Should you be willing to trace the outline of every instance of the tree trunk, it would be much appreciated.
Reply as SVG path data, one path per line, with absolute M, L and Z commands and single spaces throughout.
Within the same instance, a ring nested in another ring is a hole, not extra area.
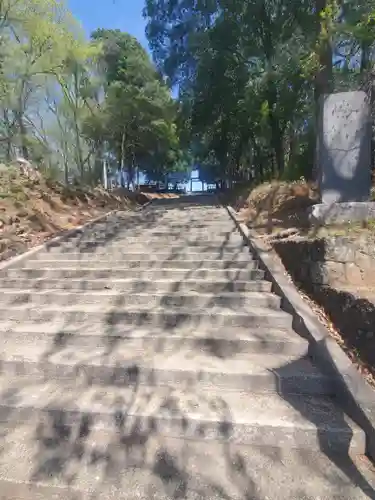
M 277 175 L 279 178 L 283 175 L 285 168 L 284 148 L 283 143 L 283 134 L 280 128 L 279 120 L 274 117 L 270 118 L 271 122 L 272 136 L 272 145 L 274 152 L 276 165 Z
M 68 186 L 69 182 L 69 175 L 68 162 L 64 154 L 64 177 L 65 185 Z
M 80 135 L 77 122 L 75 117 L 75 130 L 76 150 L 78 167 L 80 171 L 81 179 L 83 182 L 84 178 L 84 170 L 83 157 L 81 148 Z
M 13 134 L 12 129 L 9 118 L 9 110 L 4 108 L 3 113 L 3 117 L 7 135 L 5 143 L 6 143 L 6 151 L 5 155 L 7 162 L 11 162 L 12 141 L 12 136 Z
M 369 69 L 370 65 L 370 47 L 368 43 L 366 42 L 362 42 L 361 47 L 361 54 L 360 69 L 361 73 L 365 72 Z
M 314 123 L 315 133 L 315 137 L 318 138 L 319 131 L 318 129 L 320 121 L 320 97 L 333 92 L 333 66 L 332 57 L 333 59 L 332 43 L 328 33 L 326 36 L 323 31 L 324 26 L 321 17 L 321 13 L 327 8 L 327 0 L 315 0 L 317 35 L 317 41 L 320 37 L 319 51 L 318 56 L 320 68 L 315 77 L 314 95 L 315 105 L 315 118 Z M 317 181 L 319 176 L 319 167 L 318 163 L 317 146 L 314 149 L 314 164 L 312 176 L 313 180 Z
M 27 160 L 29 159 L 29 153 L 27 143 L 27 131 L 23 118 L 23 112 L 17 110 L 15 113 L 16 120 L 19 131 L 20 139 L 20 145 L 22 153 L 23 158 Z
M 268 79 L 267 94 L 267 100 L 269 112 L 268 119 L 271 132 L 271 145 L 274 152 L 276 167 L 276 175 L 279 177 L 284 173 L 285 164 L 283 142 L 283 133 L 280 126 L 280 121 L 276 113 L 277 100 L 278 98 L 275 83 L 269 75 Z M 272 69 L 271 62 L 270 61 L 268 69 L 271 73 Z
M 320 37 L 319 52 L 319 63 L 321 68 L 318 72 L 315 79 L 315 100 L 319 99 L 321 95 L 332 93 L 333 89 L 333 64 L 332 57 L 333 59 L 332 42 L 328 34 L 324 35 L 324 25 L 321 18 L 321 14 L 327 8 L 327 0 L 315 0 L 317 20 L 317 37 Z

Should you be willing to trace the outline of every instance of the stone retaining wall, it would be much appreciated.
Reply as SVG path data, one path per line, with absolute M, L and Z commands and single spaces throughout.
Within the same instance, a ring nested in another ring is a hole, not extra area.
M 333 236 L 310 241 L 289 241 L 277 243 L 275 247 L 287 268 L 293 271 L 295 279 L 300 282 L 309 282 L 313 285 L 348 286 L 359 287 L 375 286 L 375 240 L 365 239 L 360 238 L 357 240 L 352 237 Z
M 370 239 L 359 239 L 338 236 L 314 240 L 277 242 L 274 246 L 284 265 L 297 285 L 319 304 L 323 307 L 335 326 L 340 332 L 348 349 L 358 355 L 362 361 L 371 366 L 375 374 L 375 243 Z

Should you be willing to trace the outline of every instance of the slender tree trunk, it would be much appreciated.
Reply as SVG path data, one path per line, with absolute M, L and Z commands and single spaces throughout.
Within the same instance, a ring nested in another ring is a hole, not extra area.
M 67 158 L 66 158 L 64 154 L 64 177 L 65 185 L 67 186 L 69 183 L 69 171 Z
M 76 155 L 79 171 L 80 171 L 81 181 L 84 181 L 84 166 L 83 155 L 81 145 L 81 136 L 79 128 L 79 124 L 77 111 L 79 107 L 79 93 L 80 95 L 79 82 L 78 70 L 76 67 L 73 77 L 74 77 L 74 94 L 73 109 L 74 131 L 76 151 Z
M 269 112 L 268 120 L 271 131 L 271 143 L 275 158 L 276 166 L 276 175 L 280 176 L 284 173 L 285 163 L 283 144 L 283 134 L 280 125 L 280 121 L 276 113 L 276 108 L 278 104 L 278 98 L 276 86 L 272 76 L 273 68 L 272 63 L 274 52 L 273 42 L 270 29 L 268 29 L 264 38 L 264 45 L 267 64 L 268 79 L 267 88 L 267 100 Z M 266 11 L 264 10 L 263 16 L 267 23 L 269 22 Z
M 321 18 L 321 14 L 327 8 L 327 0 L 315 0 L 317 40 L 320 40 L 318 57 L 320 68 L 315 77 L 314 95 L 315 105 L 315 113 L 314 128 L 316 140 L 318 139 L 321 107 L 320 102 L 321 96 L 332 93 L 333 91 L 333 56 L 332 43 L 329 34 L 324 34 L 324 25 Z M 314 149 L 314 164 L 312 176 L 313 180 L 317 181 L 319 177 L 318 154 L 318 143 Z
M 370 65 L 370 47 L 368 43 L 366 42 L 362 42 L 361 47 L 361 54 L 360 69 L 361 73 L 364 73 L 369 69 Z
M 29 153 L 27 143 L 27 129 L 24 122 L 23 116 L 23 112 L 19 110 L 18 109 L 15 113 L 16 120 L 19 132 L 20 140 L 20 145 L 22 153 L 22 155 L 27 161 L 29 158 Z
M 283 134 L 280 128 L 279 120 L 274 117 L 271 118 L 272 140 L 272 146 L 274 151 L 277 174 L 278 178 L 283 175 L 285 168 L 284 146 L 283 143 Z
M 6 140 L 6 151 L 5 153 L 6 159 L 9 163 L 11 161 L 12 141 L 12 137 L 13 133 L 11 129 L 11 126 L 9 118 L 9 112 L 6 108 L 3 111 L 4 122 L 6 130 L 7 137 Z
M 83 182 L 84 178 L 84 165 L 82 152 L 81 148 L 80 133 L 77 122 L 76 117 L 74 119 L 75 123 L 74 130 L 75 128 L 75 133 L 76 151 L 78 167 L 80 172 L 81 179 Z
M 327 0 L 315 0 L 316 13 L 317 17 L 316 24 L 317 22 L 317 35 L 320 40 L 319 47 L 319 57 L 320 69 L 317 74 L 315 80 L 315 100 L 319 99 L 321 95 L 332 93 L 333 89 L 333 57 L 332 42 L 328 34 L 324 34 L 324 25 L 321 18 L 321 14 L 327 8 Z

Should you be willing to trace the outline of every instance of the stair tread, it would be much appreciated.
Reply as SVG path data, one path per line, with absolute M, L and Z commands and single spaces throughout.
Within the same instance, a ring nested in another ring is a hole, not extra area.
M 220 292 L 216 294 L 200 292 L 191 290 L 187 291 L 172 290 L 168 291 L 138 292 L 131 291 L 127 293 L 110 289 L 110 281 L 106 289 L 98 291 L 96 290 L 66 290 L 46 289 L 42 290 L 28 289 L 16 290 L 0 286 L 0 292 L 6 295 L 25 295 L 30 294 L 38 296 L 51 295 L 56 295 L 65 297 L 74 296 L 78 298 L 83 295 L 85 296 L 89 295 L 95 298 L 117 297 L 120 298 L 130 294 L 133 296 L 148 297 L 153 296 L 162 298 L 165 297 L 200 297 L 202 301 L 220 297 L 225 297 L 236 299 L 269 298 L 277 297 L 272 292 L 260 291 L 238 292 Z
M 48 278 L 6 278 L 6 281 L 19 282 L 23 284 L 27 280 L 31 284 L 45 281 L 52 282 L 57 285 L 61 282 L 67 281 L 75 283 L 82 283 L 99 282 L 108 287 L 112 284 L 121 283 L 127 283 L 131 284 L 136 283 L 156 283 L 176 285 L 176 284 L 183 285 L 184 283 L 189 284 L 211 283 L 225 286 L 233 283 L 233 280 L 215 279 L 206 278 L 206 279 L 199 278 L 195 279 L 189 278 L 184 279 L 183 284 L 179 280 L 171 279 L 147 279 L 146 277 L 138 278 L 117 278 L 111 277 L 111 279 L 93 279 L 87 278 L 83 279 L 75 278 L 68 279 Z M 247 279 L 235 280 L 236 284 L 258 283 L 265 280 L 255 280 Z M 7 287 L 2 287 L 3 278 L 0 283 L 0 289 L 3 289 Z
M 307 340 L 299 336 L 289 329 L 271 328 L 225 327 L 219 328 L 206 325 L 199 327 L 181 327 L 181 331 L 172 335 L 163 328 L 158 328 L 124 327 L 123 333 L 115 333 L 107 330 L 105 326 L 92 329 L 82 328 L 75 332 L 68 324 L 63 328 L 59 325 L 55 329 L 43 330 L 39 324 L 30 325 L 29 330 L 25 330 L 22 325 L 15 325 L 12 329 L 6 330 L 1 330 L 0 345 L 12 340 L 12 333 L 23 332 L 26 338 L 27 333 L 45 337 L 47 342 L 53 342 L 53 335 L 66 341 L 69 335 L 80 336 L 89 336 L 100 337 L 104 340 L 113 336 L 128 339 L 163 339 L 167 340 L 170 339 L 192 339 L 231 340 L 234 342 L 237 340 L 246 340 L 250 342 L 256 342 L 281 341 L 291 343 L 308 344 Z
M 111 442 L 102 438 L 100 431 L 92 432 L 78 444 L 65 442 L 59 435 L 53 434 L 55 445 L 52 450 L 48 443 L 52 441 L 46 427 L 42 427 L 36 443 L 34 427 L 25 424 L 19 426 L 4 437 L 3 452 L 0 456 L 0 489 L 5 499 L 20 500 L 93 500 L 97 498 L 104 500 L 174 500 L 178 499 L 193 500 L 204 498 L 208 500 L 275 500 L 296 499 L 365 500 L 373 497 L 374 476 L 370 468 L 361 462 L 355 464 L 347 457 L 316 452 L 303 453 L 299 450 L 278 450 L 270 448 L 266 450 L 256 447 L 244 447 L 213 442 L 198 443 L 191 441 L 145 436 L 139 445 L 130 446 L 126 440 L 120 436 Z M 83 452 L 78 458 L 75 450 L 79 445 Z M 358 481 L 358 467 L 363 476 L 362 481 Z
M 67 322 L 61 315 L 58 320 L 41 322 L 29 321 L 16 322 L 7 320 L 0 320 L 0 331 L 3 335 L 7 332 L 42 332 L 50 334 L 68 333 L 83 335 L 105 335 L 110 336 L 117 335 L 134 335 L 135 331 L 147 332 L 151 331 L 155 332 L 159 332 L 165 335 L 172 335 L 169 329 L 162 326 L 152 326 L 148 327 L 144 325 L 120 324 L 115 331 L 110 328 L 114 325 L 109 325 L 105 322 L 87 323 L 88 322 L 75 324 Z M 238 326 L 222 326 L 210 325 L 209 323 L 196 325 L 184 324 L 180 325 L 178 331 L 181 335 L 194 334 L 198 331 L 213 331 L 220 335 L 220 332 L 227 332 L 232 328 L 234 333 L 239 330 L 244 331 L 244 327 Z M 251 325 L 245 329 L 254 332 L 267 331 L 270 327 L 259 327 Z M 282 332 L 290 332 L 290 327 L 286 328 L 278 326 L 271 330 Z
M 37 268 L 24 266 L 22 269 L 12 268 L 8 270 L 15 271 L 15 270 L 24 272 L 40 270 L 41 271 L 71 271 L 75 268 L 61 266 L 57 267 L 48 267 L 40 266 Z M 125 266 L 113 266 L 109 260 L 105 267 L 102 268 L 94 266 L 85 265 L 84 267 L 79 265 L 79 268 L 77 268 L 81 271 L 95 271 L 100 269 L 105 270 L 111 271 L 115 275 L 116 271 L 129 269 Z M 198 267 L 193 271 L 206 271 L 215 273 L 218 271 L 226 271 L 225 269 L 218 269 L 206 267 Z M 174 267 L 170 267 L 163 270 L 172 272 L 175 271 L 188 273 L 192 270 L 184 269 L 180 267 L 172 268 Z M 238 268 L 238 271 L 243 271 L 247 269 L 242 268 Z M 229 271 L 237 271 L 233 268 L 226 270 Z M 76 262 L 80 265 L 80 260 Z M 232 264 L 237 264 L 234 260 Z M 252 264 L 252 261 L 249 261 L 249 264 Z M 128 270 L 137 270 L 136 268 Z M 88 262 L 85 264 L 93 264 Z M 155 270 L 159 270 L 159 268 L 155 268 Z M 248 270 L 254 270 L 253 268 Z
M 82 270 L 103 270 L 112 272 L 114 274 L 119 271 L 128 270 L 137 270 L 141 271 L 148 270 L 183 270 L 187 272 L 206 270 L 214 271 L 219 270 L 228 270 L 232 271 L 241 270 L 256 270 L 258 264 L 256 261 L 247 259 L 243 261 L 217 260 L 200 260 L 196 261 L 188 260 L 167 260 L 165 261 L 148 260 L 131 261 L 121 260 L 113 261 L 110 257 L 105 260 L 99 261 L 94 259 L 90 260 L 86 260 L 52 261 L 47 261 L 40 260 L 30 261 L 26 270 L 30 269 L 42 271 L 51 269 L 51 265 L 55 264 L 54 270 L 60 270 L 64 271 L 66 269 L 73 270 L 77 269 Z
M 229 258 L 216 259 L 210 258 L 205 258 L 204 255 L 200 255 L 196 260 L 188 259 L 176 259 L 171 256 L 171 258 L 159 259 L 155 259 L 151 254 L 149 259 L 145 260 L 141 259 L 132 259 L 127 260 L 125 255 L 122 260 L 112 260 L 113 255 L 109 254 L 106 258 L 96 260 L 87 258 L 83 259 L 72 258 L 68 260 L 46 259 L 41 259 L 29 260 L 28 263 L 34 265 L 38 265 L 42 268 L 46 265 L 56 265 L 56 263 L 61 263 L 62 269 L 67 262 L 78 265 L 87 264 L 98 264 L 107 265 L 111 268 L 122 268 L 122 264 L 135 263 L 135 262 L 149 265 L 158 263 L 159 264 L 163 264 L 168 263 L 172 264 L 177 263 L 186 262 L 192 265 L 196 265 L 201 264 L 203 267 L 212 263 L 216 264 L 220 263 L 224 265 L 233 264 L 248 264 L 253 265 L 256 261 L 250 257 L 247 256 L 240 260 L 232 260 Z
M 225 374 L 261 375 L 276 378 L 309 377 L 326 378 L 308 359 L 301 359 L 295 356 L 280 354 L 276 355 L 248 354 L 234 353 L 216 352 L 214 344 L 203 346 L 194 350 L 182 347 L 176 352 L 169 352 L 159 351 L 152 345 L 148 348 L 146 342 L 142 352 L 134 352 L 127 342 L 117 343 L 113 347 L 97 346 L 80 350 L 73 346 L 60 346 L 37 344 L 33 347 L 26 345 L 18 345 L 9 340 L 0 353 L 0 360 L 8 361 L 61 364 L 74 367 L 85 366 L 107 366 L 125 370 L 136 365 L 141 369 L 170 370 L 174 371 L 191 372 L 202 375 L 206 372 Z
M 264 279 L 264 271 L 258 269 L 254 267 L 242 268 L 206 268 L 200 267 L 193 269 L 179 267 L 175 268 L 170 267 L 136 268 L 125 267 L 119 268 L 109 267 L 103 268 L 83 266 L 76 267 L 60 267 L 48 268 L 32 267 L 19 269 L 15 268 L 10 268 L 5 271 L 5 278 L 10 279 L 16 277 L 41 278 L 39 277 L 64 279 L 77 278 L 85 278 L 95 279 L 95 277 L 109 280 L 115 277 L 123 277 L 141 279 L 151 279 L 166 278 L 184 280 L 189 277 L 191 278 L 195 277 L 224 280 L 241 280 Z
M 59 279 L 42 277 L 33 279 L 29 277 L 17 278 L 6 278 L 1 280 L 0 285 L 1 290 L 6 290 L 21 291 L 24 289 L 40 290 L 73 291 L 117 291 L 121 293 L 132 293 L 141 292 L 147 290 L 153 292 L 168 292 L 168 290 L 193 291 L 204 293 L 220 293 L 228 291 L 230 293 L 237 293 L 241 292 L 246 293 L 254 291 L 265 292 L 270 292 L 272 288 L 272 283 L 263 279 L 253 279 L 232 281 L 223 279 L 213 279 L 209 277 L 205 279 L 184 279 L 182 282 L 173 278 L 167 279 L 161 279 L 159 278 L 151 279 L 148 275 L 143 278 L 127 278 L 105 279 L 101 278 L 95 279 L 88 277 L 80 279 L 75 277 Z
M 47 381 L 34 382 L 29 379 L 1 376 L 0 381 L 1 400 L 0 408 L 19 409 L 34 409 L 47 412 L 56 411 L 80 413 L 87 415 L 110 417 L 114 418 L 116 414 L 125 413 L 127 418 L 131 416 L 153 417 L 171 420 L 187 418 L 193 421 L 215 422 L 222 425 L 224 421 L 239 424 L 247 424 L 270 429 L 277 427 L 307 429 L 330 429 L 347 434 L 361 433 L 357 425 L 337 408 L 331 399 L 323 396 L 296 395 L 288 394 L 286 399 L 274 393 L 263 394 L 238 392 L 212 388 L 207 391 L 186 387 L 182 389 L 165 386 L 153 387 L 141 385 L 135 387 L 105 387 L 70 384 Z M 99 427 L 106 424 L 112 420 L 100 421 Z M 116 428 L 116 421 L 111 423 Z
M 209 316 L 248 316 L 287 317 L 291 317 L 287 312 L 266 307 L 256 306 L 240 311 L 227 307 L 214 306 L 207 309 L 199 310 L 197 307 L 196 310 L 186 307 L 171 306 L 166 309 L 165 307 L 155 307 L 151 309 L 141 306 L 134 305 L 123 307 L 105 306 L 104 307 L 99 304 L 77 304 L 75 305 L 62 306 L 48 305 L 38 306 L 37 311 L 53 312 L 56 311 L 62 314 L 85 312 L 103 314 L 108 314 L 119 315 L 128 313 L 151 314 L 160 314 L 172 316 L 177 314 L 201 317 L 203 314 Z M 30 304 L 4 307 L 0 304 L 0 311 L 15 312 L 20 311 L 20 312 L 32 310 L 34 308 Z M 6 321 L 6 313 L 4 313 Z
M 158 253 L 145 251 L 143 252 L 128 252 L 125 248 L 123 252 L 111 252 L 110 259 L 115 258 L 117 262 L 121 260 L 128 261 L 144 261 L 148 262 L 153 261 L 169 261 L 173 260 L 180 261 L 194 261 L 205 260 L 216 261 L 247 262 L 253 261 L 253 255 L 249 252 L 232 253 L 210 252 L 204 253 L 190 252 L 172 253 Z M 108 260 L 108 254 L 104 252 L 87 252 L 85 253 L 77 252 L 59 254 L 55 253 L 40 254 L 35 257 L 38 262 L 49 262 L 54 263 L 69 260 L 87 261 L 98 260 L 99 262 Z

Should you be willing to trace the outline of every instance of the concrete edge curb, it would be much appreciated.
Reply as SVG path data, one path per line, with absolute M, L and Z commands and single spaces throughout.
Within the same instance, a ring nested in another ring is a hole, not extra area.
M 332 337 L 329 332 L 319 320 L 309 305 L 304 301 L 293 282 L 289 278 L 281 260 L 275 250 L 266 248 L 263 242 L 252 233 L 246 225 L 237 219 L 237 215 L 232 207 L 226 206 L 227 211 L 258 260 L 260 269 L 264 270 L 266 278 L 272 283 L 273 291 L 282 298 L 282 308 L 293 316 L 293 329 L 310 342 L 309 351 L 315 363 L 328 375 L 334 377 L 336 386 L 336 398 L 340 405 L 347 414 L 366 434 L 366 448 L 368 455 L 375 459 L 375 392 L 357 370 L 345 353 Z
M 33 248 L 11 258 L 0 264 L 0 272 L 9 269 L 16 268 L 26 260 L 32 257 L 42 251 L 52 246 L 55 246 L 65 241 L 76 234 L 84 231 L 93 225 L 104 220 L 120 211 L 118 208 L 97 217 L 81 225 L 66 231 L 62 231 L 56 236 Z M 138 212 L 143 210 L 149 206 L 152 202 L 151 200 L 133 211 Z

